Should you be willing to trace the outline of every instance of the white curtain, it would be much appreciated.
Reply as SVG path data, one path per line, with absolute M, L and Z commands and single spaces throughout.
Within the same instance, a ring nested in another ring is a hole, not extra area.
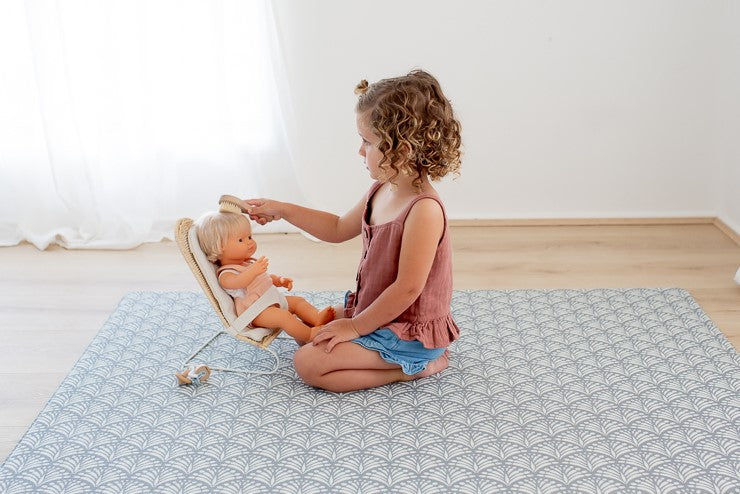
M 3 0 L 0 4 L 0 245 L 13 245 L 26 240 L 43 249 L 53 242 L 71 248 L 126 248 L 172 236 L 174 221 L 181 216 L 193 217 L 217 207 L 216 200 L 222 192 L 244 196 L 271 196 L 277 191 L 302 199 L 293 170 L 284 121 L 291 119 L 288 95 L 284 88 L 273 15 L 267 0 Z

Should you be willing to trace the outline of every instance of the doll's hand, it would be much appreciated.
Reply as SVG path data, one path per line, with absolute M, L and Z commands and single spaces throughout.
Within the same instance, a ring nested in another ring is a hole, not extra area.
M 248 212 L 250 219 L 261 225 L 264 225 L 269 222 L 282 219 L 282 213 L 280 209 L 281 203 L 280 202 L 268 199 L 248 199 L 243 201 L 248 205 Z
M 323 326 L 314 338 L 312 342 L 314 346 L 323 341 L 328 341 L 326 348 L 327 353 L 331 351 L 336 344 L 343 342 L 350 341 L 360 336 L 357 332 L 350 318 L 345 318 L 332 321 Z
M 255 275 L 255 277 L 261 274 L 266 272 L 268 267 L 269 263 L 268 259 L 264 256 L 262 256 L 251 264 L 251 265 L 245 269 L 248 270 Z
M 293 284 L 293 279 L 286 277 L 282 277 L 272 274 L 270 275 L 272 279 L 274 286 L 287 288 L 288 290 L 292 290 Z
M 285 288 L 290 291 L 293 287 L 293 281 L 291 278 L 285 277 L 280 277 L 280 286 Z

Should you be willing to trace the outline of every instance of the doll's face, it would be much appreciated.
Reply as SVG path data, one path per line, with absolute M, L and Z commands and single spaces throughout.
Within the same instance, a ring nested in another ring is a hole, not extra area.
M 223 251 L 219 259 L 221 261 L 226 260 L 243 262 L 250 258 L 256 252 L 257 244 L 252 238 L 251 226 L 246 227 L 231 233 L 228 238 L 224 246 Z

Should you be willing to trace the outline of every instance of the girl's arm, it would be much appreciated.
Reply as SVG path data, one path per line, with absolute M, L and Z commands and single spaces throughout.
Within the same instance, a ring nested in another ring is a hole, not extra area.
M 438 245 L 443 233 L 444 221 L 442 210 L 438 202 L 432 199 L 422 199 L 413 206 L 405 222 L 401 246 L 397 278 L 377 299 L 360 314 L 354 318 L 355 327 L 362 336 L 393 320 L 407 309 L 420 295 L 425 285 L 435 257 Z
M 267 258 L 263 256 L 258 259 L 238 274 L 227 271 L 223 272 L 218 278 L 219 283 L 223 288 L 230 289 L 235 289 L 246 288 L 261 274 L 267 272 L 268 262 Z
M 249 207 L 250 218 L 263 225 L 270 221 L 284 219 L 295 226 L 324 241 L 335 243 L 340 243 L 358 236 L 361 232 L 362 218 L 366 199 L 364 196 L 359 202 L 341 217 L 334 214 L 318 210 L 307 208 L 293 204 L 266 199 L 249 199 L 244 201 Z
M 405 222 L 400 253 L 398 274 L 396 280 L 381 293 L 376 300 L 360 314 L 351 319 L 339 319 L 327 324 L 314 340 L 314 345 L 324 340 L 330 340 L 327 346 L 327 352 L 331 350 L 338 342 L 351 340 L 359 335 L 368 334 L 391 321 L 401 314 L 418 298 L 426 283 L 444 227 L 444 216 L 440 206 L 434 199 L 422 199 L 413 206 Z

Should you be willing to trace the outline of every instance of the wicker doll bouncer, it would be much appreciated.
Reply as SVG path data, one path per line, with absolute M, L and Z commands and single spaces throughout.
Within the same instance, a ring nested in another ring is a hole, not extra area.
M 213 308 L 223 324 L 224 329 L 218 331 L 186 359 L 182 366 L 186 370 L 176 374 L 179 384 L 188 384 L 202 382 L 208 379 L 212 370 L 250 374 L 273 374 L 280 364 L 277 353 L 269 347 L 282 330 L 263 328 L 249 328 L 248 324 L 264 309 L 254 304 L 237 317 L 233 298 L 219 285 L 216 275 L 216 268 L 206 257 L 199 245 L 192 219 L 183 218 L 177 221 L 175 232 L 176 242 L 185 260 Z M 273 368 L 268 371 L 211 367 L 206 364 L 190 365 L 193 359 L 216 338 L 224 333 L 267 351 L 274 357 L 275 362 Z

